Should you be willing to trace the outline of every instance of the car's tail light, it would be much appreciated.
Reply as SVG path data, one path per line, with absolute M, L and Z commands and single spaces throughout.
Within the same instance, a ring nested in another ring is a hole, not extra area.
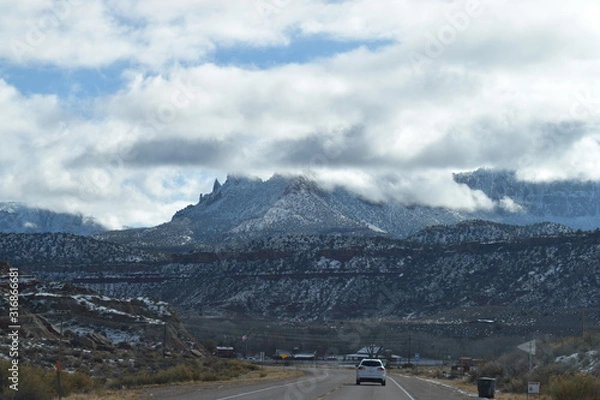
M 362 366 L 357 369 L 361 370 L 365 370 L 366 368 Z
M 382 367 L 379 367 L 378 369 L 379 371 L 383 371 L 386 369 Z

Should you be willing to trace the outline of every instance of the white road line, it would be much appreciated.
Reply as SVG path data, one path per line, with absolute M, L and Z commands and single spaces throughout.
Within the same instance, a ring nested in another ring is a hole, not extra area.
M 312 377 L 312 378 L 300 381 L 293 382 L 282 385 L 273 386 L 269 387 L 248 392 L 238 394 L 220 398 L 215 400 L 227 400 L 241 397 L 250 395 L 267 391 L 279 388 L 283 388 L 292 386 L 308 382 L 314 382 L 315 378 L 316 377 Z M 325 378 L 329 375 L 328 372 L 324 372 L 324 373 L 319 379 Z
M 410 400 L 417 400 L 409 394 L 401 385 L 392 378 L 388 376 L 388 380 L 389 379 L 401 390 L 407 395 Z

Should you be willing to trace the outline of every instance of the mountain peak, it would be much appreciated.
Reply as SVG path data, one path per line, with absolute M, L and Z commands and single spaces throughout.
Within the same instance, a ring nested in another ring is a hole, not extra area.
M 285 195 L 292 193 L 305 192 L 317 193 L 321 191 L 321 189 L 318 184 L 314 181 L 309 179 L 304 176 L 300 175 L 286 179 L 288 183 L 284 194 Z
M 213 186 L 212 192 L 215 193 L 220 189 L 222 185 L 221 184 L 218 179 L 215 179 Z
M 394 238 L 405 238 L 428 226 L 439 225 L 452 225 L 465 220 L 479 219 L 514 225 L 527 225 L 544 222 L 551 222 L 577 229 L 596 229 L 600 224 L 600 202 L 597 182 L 583 182 L 536 183 L 517 181 L 514 177 L 514 172 L 483 169 L 468 173 L 454 174 L 454 180 L 476 190 L 480 190 L 499 205 L 496 209 L 470 212 L 419 205 L 408 206 L 392 201 L 374 203 L 365 201 L 361 196 L 342 187 L 329 191 L 307 176 L 274 174 L 269 180 L 229 174 L 227 180 L 220 186 L 215 183 L 212 193 L 203 196 L 198 204 L 179 211 L 173 218 L 173 224 L 167 223 L 147 231 L 121 234 L 133 236 L 136 243 L 143 240 L 143 247 L 154 243 L 158 245 L 202 246 L 232 240 L 242 241 L 286 234 L 335 235 L 383 235 Z M 479 231 L 476 225 L 470 228 L 473 233 Z M 508 236 L 499 230 L 501 237 Z

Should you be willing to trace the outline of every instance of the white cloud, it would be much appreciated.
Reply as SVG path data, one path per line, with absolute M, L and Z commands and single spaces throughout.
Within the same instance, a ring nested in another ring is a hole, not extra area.
M 525 211 L 525 208 L 517 203 L 511 198 L 507 196 L 505 196 L 499 200 L 499 205 L 502 209 L 512 213 L 520 213 Z
M 364 171 L 348 169 L 341 171 L 321 169 L 311 171 L 308 175 L 322 183 L 325 188 L 330 189 L 337 187 L 346 187 L 359 194 L 366 199 L 377 202 L 384 201 L 395 201 L 405 204 L 425 204 L 436 207 L 445 207 L 471 211 L 479 209 L 492 209 L 495 205 L 493 201 L 486 197 L 483 192 L 470 190 L 466 185 L 454 183 L 451 171 L 422 171 L 414 173 L 391 172 L 381 173 L 368 173 Z
M 242 3 L 221 1 L 91 1 L 62 0 L 22 2 L 0 7 L 0 31 L 5 39 L 0 45 L 0 59 L 11 68 L 0 81 L 1 133 L 0 189 L 6 199 L 42 202 L 95 215 L 112 224 L 156 224 L 168 219 L 179 207 L 196 200 L 200 191 L 209 191 L 214 177 L 231 172 L 266 176 L 275 172 L 308 172 L 331 185 L 343 183 L 376 199 L 392 198 L 403 202 L 467 208 L 495 206 L 484 195 L 453 183 L 451 173 L 485 166 L 518 170 L 522 179 L 598 179 L 598 126 L 600 87 L 597 83 L 600 28 L 594 18 L 600 7 L 588 1 L 545 2 L 542 11 L 538 2 L 452 1 L 316 1 L 258 0 Z M 84 100 L 89 107 L 80 107 L 77 96 L 27 94 L 9 79 L 20 67 L 58 69 L 101 68 L 123 62 L 120 72 L 125 83 L 119 90 Z M 298 41 L 309 36 L 329 47 L 332 40 L 364 43 L 362 47 L 305 62 L 278 62 L 265 69 L 247 63 L 220 65 L 214 51 L 221 49 L 238 50 L 264 58 L 269 46 L 284 46 L 292 53 Z M 386 40 L 385 45 L 368 47 L 373 40 Z

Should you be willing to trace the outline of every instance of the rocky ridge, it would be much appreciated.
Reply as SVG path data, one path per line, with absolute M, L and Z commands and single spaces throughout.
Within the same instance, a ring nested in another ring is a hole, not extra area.
M 523 225 L 547 221 L 565 225 L 577 229 L 591 230 L 600 227 L 600 182 L 592 181 L 569 180 L 546 182 L 529 182 L 519 180 L 515 171 L 479 169 L 473 172 L 454 174 L 454 180 L 474 190 L 480 190 L 494 201 L 499 202 L 509 200 L 517 211 L 513 213 L 504 213 L 498 221 L 506 223 Z M 480 219 L 487 219 L 493 215 L 482 213 Z
M 574 229 L 593 229 L 600 227 L 599 196 L 596 183 L 567 182 L 547 184 L 518 181 L 512 172 L 479 170 L 474 172 L 454 175 L 456 182 L 485 193 L 497 205 L 494 209 L 469 212 L 418 205 L 406 205 L 391 201 L 373 202 L 340 187 L 328 191 L 306 177 L 276 175 L 267 180 L 230 176 L 223 185 L 216 180 L 212 193 L 201 195 L 198 203 L 176 212 L 171 221 L 152 228 L 106 232 L 95 236 L 100 239 L 141 247 L 193 251 L 209 248 L 220 243 L 245 242 L 255 239 L 287 234 L 359 236 L 364 237 L 384 236 L 391 238 L 405 238 L 431 226 L 450 225 L 469 220 L 482 220 L 522 226 L 550 222 Z
M 600 310 L 600 301 L 596 289 L 600 284 L 600 231 L 588 232 L 576 231 L 553 224 L 525 227 L 516 227 L 481 221 L 474 221 L 448 227 L 431 228 L 406 240 L 379 237 L 290 235 L 259 239 L 217 250 L 166 254 L 163 261 L 108 264 L 71 264 L 37 263 L 32 266 L 38 275 L 50 280 L 65 279 L 112 296 L 142 296 L 151 294 L 174 305 L 178 309 L 207 315 L 244 316 L 269 319 L 307 321 L 347 318 L 372 318 L 405 319 L 426 318 L 458 308 L 488 308 L 498 315 L 505 315 L 507 309 L 530 310 L 548 319 L 547 327 L 561 328 L 559 314 L 583 308 L 588 309 L 590 318 L 595 315 L 591 310 Z M 524 326 L 525 322 L 506 321 L 507 326 Z
M 0 303 L 0 326 L 4 332 L 16 323 L 9 319 L 9 274 L 18 273 L 18 313 L 16 320 L 18 325 L 20 361 L 46 367 L 53 368 L 56 360 L 60 358 L 62 368 L 67 371 L 81 370 L 93 376 L 116 377 L 125 372 L 134 372 L 147 363 L 143 362 L 153 354 L 158 359 L 166 354 L 172 357 L 205 357 L 205 351 L 186 330 L 172 307 L 166 303 L 143 296 L 116 298 L 65 281 L 57 282 L 41 280 L 7 263 L 0 262 L 0 276 L 2 297 Z M 9 354 L 6 341 L 2 346 L 5 354 Z

